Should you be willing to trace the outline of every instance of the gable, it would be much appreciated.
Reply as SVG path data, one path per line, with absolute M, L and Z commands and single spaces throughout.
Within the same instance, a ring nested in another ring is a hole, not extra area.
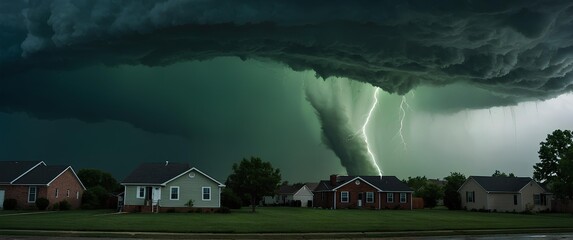
M 44 161 L 0 161 L 0 184 L 10 184 L 17 180 L 38 166 L 45 165 Z
M 352 188 L 357 187 L 362 184 L 366 184 L 373 189 L 379 191 L 383 191 L 369 182 L 360 177 L 355 177 L 334 188 L 333 190 L 337 190 L 347 186 L 346 188 Z M 363 188 L 363 186 L 359 186 L 362 188 Z
M 294 196 L 312 196 L 314 195 L 310 189 L 305 185 L 304 186 L 299 189 L 299 190 L 294 193 Z
M 190 169 L 162 183 L 162 185 L 168 184 L 168 183 L 173 181 L 184 177 L 195 178 L 196 176 L 200 176 L 204 178 L 209 181 L 213 182 L 215 184 L 220 187 L 224 187 L 226 186 L 213 178 L 194 167 Z

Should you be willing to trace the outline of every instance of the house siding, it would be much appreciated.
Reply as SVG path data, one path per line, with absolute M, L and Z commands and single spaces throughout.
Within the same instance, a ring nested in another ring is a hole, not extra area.
M 193 208 L 216 208 L 220 207 L 220 191 L 218 184 L 212 181 L 212 180 L 193 170 L 168 183 L 162 190 L 160 204 L 161 207 L 188 207 L 184 205 L 190 200 L 193 200 Z M 173 186 L 179 186 L 179 200 L 170 200 L 170 188 Z M 202 193 L 203 187 L 211 187 L 211 200 L 202 200 Z
M 129 186 L 125 186 L 124 203 L 124 205 L 145 205 L 145 201 L 146 197 L 143 198 L 137 198 L 137 190 L 139 186 L 137 186 L 127 185 Z M 140 186 L 143 186 L 147 188 L 149 186 L 141 185 Z M 149 194 L 147 190 L 146 191 L 146 196 Z
M 412 194 L 408 192 L 406 194 L 406 202 L 401 204 L 400 199 L 400 192 L 382 192 L 380 193 L 381 197 L 381 208 L 384 209 L 411 209 Z M 393 202 L 388 204 L 387 199 L 387 198 L 389 194 L 393 194 L 394 195 Z M 377 193 L 375 193 L 375 198 L 379 197 L 377 195 L 376 197 Z
M 532 181 L 526 185 L 523 189 L 521 189 L 522 198 L 523 210 L 529 209 L 529 210 L 537 212 L 539 211 L 550 210 L 551 206 L 551 195 L 547 195 L 546 201 L 547 201 L 545 205 L 535 205 L 534 202 L 534 195 L 537 194 L 543 194 L 545 193 L 544 189 L 539 186 L 536 182 Z
M 486 191 L 473 179 L 469 178 L 466 182 L 462 187 L 459 192 L 460 195 L 462 208 L 469 210 L 476 209 L 476 210 L 481 209 L 488 209 L 487 205 L 488 203 L 488 199 Z M 475 202 L 468 202 L 466 198 L 466 192 L 475 192 Z
M 515 211 L 518 212 L 523 211 L 522 205 L 521 194 L 517 193 L 489 193 L 488 196 L 489 207 L 488 210 L 495 210 L 499 212 L 511 212 Z M 517 204 L 514 204 L 514 195 L 517 199 Z
M 333 202 L 333 198 L 334 192 L 330 191 L 321 191 L 319 192 L 314 192 L 313 201 L 314 207 L 329 209 L 333 208 L 332 204 Z
M 301 201 L 301 206 L 304 207 L 309 207 L 308 204 L 308 200 L 309 201 L 313 201 L 313 193 L 305 186 L 303 186 L 299 191 L 294 194 L 293 199 L 294 200 L 296 201 L 297 200 Z M 309 206 L 312 207 L 312 202 L 311 202 L 311 206 Z

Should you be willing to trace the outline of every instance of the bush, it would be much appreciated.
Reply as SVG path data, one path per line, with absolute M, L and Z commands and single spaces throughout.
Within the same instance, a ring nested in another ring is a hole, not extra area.
M 307 203 L 307 207 L 312 208 L 313 206 L 313 201 L 312 200 L 308 200 Z
M 59 210 L 65 211 L 66 210 L 70 210 L 71 208 L 71 204 L 65 200 L 61 201 L 59 203 Z
M 225 207 L 222 207 L 218 209 L 217 208 L 216 213 L 220 213 L 227 214 L 231 213 L 231 210 L 229 208 Z
M 102 209 L 107 207 L 107 201 L 109 197 L 109 195 L 106 189 L 100 186 L 96 186 L 96 187 L 89 188 L 85 191 L 84 192 L 82 196 L 82 208 L 91 209 Z
M 242 199 L 238 196 L 230 189 L 224 188 L 221 194 L 221 205 L 230 209 L 240 209 L 242 204 Z
M 15 199 L 11 199 L 5 199 L 3 205 L 3 209 L 6 210 L 15 210 L 17 206 L 17 200 Z
M 38 209 L 39 210 L 43 211 L 46 210 L 49 205 L 50 204 L 48 199 L 44 198 L 38 198 L 35 203 L 35 204 Z

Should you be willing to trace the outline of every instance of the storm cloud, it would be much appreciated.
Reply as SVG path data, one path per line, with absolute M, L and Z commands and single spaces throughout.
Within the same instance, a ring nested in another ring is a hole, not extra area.
M 374 85 L 389 93 L 406 94 L 420 86 L 448 86 L 443 94 L 424 91 L 417 98 L 419 109 L 435 112 L 513 105 L 526 101 L 552 98 L 573 91 L 573 3 L 565 0 L 530 1 L 362 1 L 358 2 L 346 1 L 139 1 L 135 0 L 111 1 L 67 0 L 31 1 L 3 1 L 0 5 L 0 112 L 24 112 L 41 119 L 75 118 L 87 122 L 118 120 L 151 132 L 174 134 L 192 138 L 199 130 L 186 127 L 192 117 L 182 117 L 164 106 L 177 105 L 177 101 L 164 92 L 158 92 L 159 81 L 142 87 L 139 81 L 111 82 L 103 74 L 100 79 L 92 76 L 90 81 L 73 81 L 76 71 L 85 70 L 96 75 L 99 68 L 143 67 L 164 67 L 186 62 L 210 60 L 228 56 L 263 62 L 276 62 L 299 72 L 310 70 L 318 77 L 332 82 L 332 77 L 342 77 Z M 356 173 L 366 165 L 364 148 L 357 140 L 347 136 L 356 128 L 347 105 L 329 102 L 342 95 L 334 93 L 307 94 L 307 98 L 314 108 L 322 125 L 324 141 L 338 156 L 349 160 L 344 166 Z M 168 91 L 178 91 L 178 83 L 168 87 Z M 142 99 L 154 104 L 144 105 Z

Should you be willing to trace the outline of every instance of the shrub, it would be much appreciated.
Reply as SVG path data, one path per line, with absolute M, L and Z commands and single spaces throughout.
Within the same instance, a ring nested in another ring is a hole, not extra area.
M 71 208 L 71 204 L 65 200 L 61 201 L 59 203 L 59 210 L 65 211 L 66 210 L 70 210 Z
M 48 199 L 44 198 L 38 198 L 35 203 L 35 204 L 38 209 L 39 210 L 44 211 L 42 210 L 46 210 L 49 205 L 50 204 Z
M 232 212 L 231 211 L 229 208 L 225 207 L 222 207 L 218 209 L 217 208 L 216 213 L 228 214 Z
M 221 205 L 228 208 L 233 209 L 240 209 L 242 204 L 242 199 L 238 196 L 230 189 L 225 188 L 222 192 L 221 197 Z
M 17 206 L 17 201 L 16 199 L 8 198 L 10 199 L 5 199 L 3 205 L 3 209 L 6 210 L 15 210 Z

